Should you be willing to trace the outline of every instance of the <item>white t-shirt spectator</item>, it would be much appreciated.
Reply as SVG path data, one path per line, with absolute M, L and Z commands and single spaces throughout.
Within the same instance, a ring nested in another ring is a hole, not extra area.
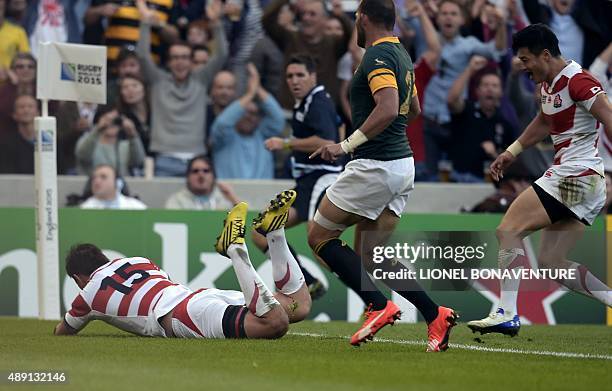
M 34 28 L 30 36 L 30 44 L 33 55 L 37 58 L 38 52 L 38 46 L 39 42 L 67 42 L 68 36 L 66 28 L 65 12 L 61 0 L 40 0 L 38 7 L 38 19 Z
M 107 201 L 98 199 L 92 196 L 85 201 L 80 205 L 80 208 L 85 209 L 109 209 L 142 210 L 148 207 L 141 201 L 135 198 L 126 196 L 122 194 L 118 194 L 114 200 Z
M 165 208 L 170 209 L 204 210 L 228 210 L 232 208 L 232 203 L 226 199 L 226 198 L 216 185 L 210 195 L 206 196 L 199 196 L 194 194 L 186 188 L 184 188 L 170 196 L 165 204 Z

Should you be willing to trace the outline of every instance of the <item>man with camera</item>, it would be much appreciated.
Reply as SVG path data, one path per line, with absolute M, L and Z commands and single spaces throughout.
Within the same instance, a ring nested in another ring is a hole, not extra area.
M 115 168 L 121 176 L 129 176 L 134 168 L 142 166 L 145 158 L 145 150 L 134 124 L 129 118 L 119 114 L 115 108 L 108 111 L 101 111 L 97 114 L 94 127 L 91 131 L 83 134 L 77 143 L 75 151 L 77 162 L 77 170 L 80 174 L 89 175 L 94 167 L 105 164 Z

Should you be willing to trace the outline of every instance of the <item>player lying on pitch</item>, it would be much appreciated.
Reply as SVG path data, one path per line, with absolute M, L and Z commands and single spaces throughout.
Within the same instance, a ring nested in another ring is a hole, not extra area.
M 284 191 L 272 200 L 269 207 L 253 221 L 253 228 L 264 234 L 268 242 L 277 292 L 273 294 L 266 286 L 251 264 L 244 238 L 247 204 L 243 202 L 238 204 L 229 212 L 215 247 L 219 253 L 230 258 L 242 292 L 216 289 L 201 289 L 194 292 L 182 285 L 172 282 L 166 273 L 149 260 L 141 257 L 123 258 L 109 261 L 98 247 L 89 243 L 73 246 L 66 258 L 66 271 L 75 281 L 81 290 L 69 310 L 53 332 L 57 335 L 70 335 L 78 333 L 92 320 L 98 319 L 124 330 L 138 335 L 149 336 L 192 338 L 280 338 L 288 331 L 288 324 L 304 320 L 311 309 L 311 298 L 302 274 L 286 243 L 284 229 L 289 209 L 296 196 L 295 191 Z

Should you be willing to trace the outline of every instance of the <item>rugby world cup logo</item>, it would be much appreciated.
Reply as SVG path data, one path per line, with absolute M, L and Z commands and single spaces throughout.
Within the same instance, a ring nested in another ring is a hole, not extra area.
M 560 108 L 562 105 L 562 100 L 559 94 L 557 94 L 554 99 L 553 106 L 555 108 Z
M 66 63 L 62 62 L 61 65 L 61 80 L 71 81 L 75 81 L 76 79 L 76 64 L 72 63 Z
M 52 152 L 53 150 L 53 139 L 54 135 L 52 130 L 41 130 L 41 151 L 48 151 Z

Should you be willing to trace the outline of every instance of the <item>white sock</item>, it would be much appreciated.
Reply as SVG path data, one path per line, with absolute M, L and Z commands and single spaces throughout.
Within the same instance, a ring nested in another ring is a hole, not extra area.
M 500 294 L 499 307 L 504 310 L 504 314 L 513 316 L 517 314 L 517 300 L 520 283 L 520 279 L 510 278 L 505 278 L 500 281 Z M 523 268 L 519 263 L 514 261 L 519 257 L 524 257 L 524 250 L 520 248 L 514 248 L 510 249 L 500 249 L 498 256 L 498 265 L 501 270 L 519 268 Z
M 298 264 L 290 251 L 286 241 L 284 228 L 269 232 L 266 236 L 273 269 L 273 277 L 277 289 L 284 294 L 288 295 L 297 292 L 305 282 L 303 274 Z
M 240 286 L 245 298 L 245 302 L 249 310 L 259 318 L 280 304 L 263 282 L 253 267 L 250 261 L 247 248 L 245 244 L 233 244 L 228 247 L 227 253 L 231 260 Z
M 571 262 L 571 269 L 576 269 L 576 278 L 574 279 L 556 280 L 560 283 L 574 291 L 596 299 L 608 306 L 612 307 L 612 290 L 605 284 L 596 277 L 584 266 L 575 262 Z

